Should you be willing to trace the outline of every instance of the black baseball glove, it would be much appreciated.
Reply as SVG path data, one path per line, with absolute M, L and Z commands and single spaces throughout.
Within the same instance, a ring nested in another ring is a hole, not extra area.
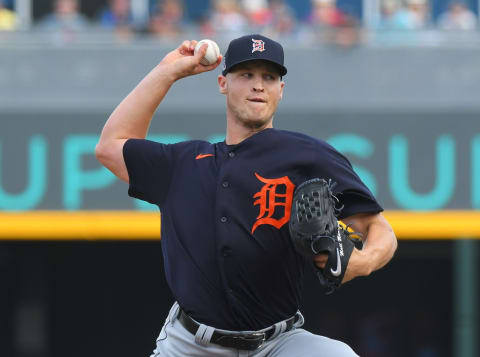
M 290 236 L 297 251 L 308 260 L 312 262 L 321 284 L 326 287 L 328 295 L 341 285 L 354 246 L 360 249 L 363 244 L 360 239 L 353 239 L 348 231 L 348 227 L 344 228 L 338 224 L 337 216 L 343 207 L 338 207 L 338 200 L 332 191 L 336 184 L 324 179 L 314 178 L 303 183 L 296 188 L 293 199 L 289 224 Z M 326 253 L 328 257 L 325 268 L 319 268 L 313 262 L 314 256 L 321 253 Z

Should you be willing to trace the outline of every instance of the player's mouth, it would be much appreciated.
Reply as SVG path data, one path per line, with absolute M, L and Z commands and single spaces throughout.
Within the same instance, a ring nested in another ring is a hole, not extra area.
M 254 97 L 252 98 L 247 98 L 247 100 L 251 102 L 261 103 L 265 103 L 268 102 L 264 99 L 260 97 Z

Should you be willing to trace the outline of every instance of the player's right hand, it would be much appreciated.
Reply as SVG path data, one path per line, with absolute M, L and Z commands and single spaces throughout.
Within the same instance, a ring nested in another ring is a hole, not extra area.
M 164 67 L 173 75 L 176 80 L 189 76 L 213 70 L 221 63 L 222 55 L 220 55 L 216 63 L 208 66 L 203 66 L 200 62 L 206 52 L 208 45 L 203 45 L 195 56 L 194 54 L 194 50 L 198 41 L 193 40 L 191 41 L 186 40 L 177 48 L 166 55 L 160 63 L 159 65 Z

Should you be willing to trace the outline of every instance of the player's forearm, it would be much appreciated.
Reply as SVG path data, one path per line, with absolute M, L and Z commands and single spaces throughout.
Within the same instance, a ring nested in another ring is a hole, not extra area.
M 392 259 L 397 247 L 397 240 L 391 227 L 387 222 L 375 221 L 370 224 L 367 229 L 365 242 L 361 254 L 365 270 L 362 275 L 368 275 L 372 272 L 381 268 L 387 264 Z
M 169 72 L 169 67 L 161 64 L 159 64 L 139 83 L 117 107 L 110 116 L 105 125 L 101 134 L 100 143 L 107 143 L 111 140 L 134 138 L 145 138 L 147 134 L 149 126 L 156 109 L 158 107 L 175 80 L 173 75 Z

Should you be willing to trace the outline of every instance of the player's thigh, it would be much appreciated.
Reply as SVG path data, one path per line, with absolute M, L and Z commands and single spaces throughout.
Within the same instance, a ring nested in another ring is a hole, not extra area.
M 346 344 L 340 341 L 331 339 L 323 336 L 313 334 L 303 329 L 297 329 L 282 335 L 267 356 L 270 357 L 289 357 L 293 356 L 298 357 L 358 357 L 358 355 Z

